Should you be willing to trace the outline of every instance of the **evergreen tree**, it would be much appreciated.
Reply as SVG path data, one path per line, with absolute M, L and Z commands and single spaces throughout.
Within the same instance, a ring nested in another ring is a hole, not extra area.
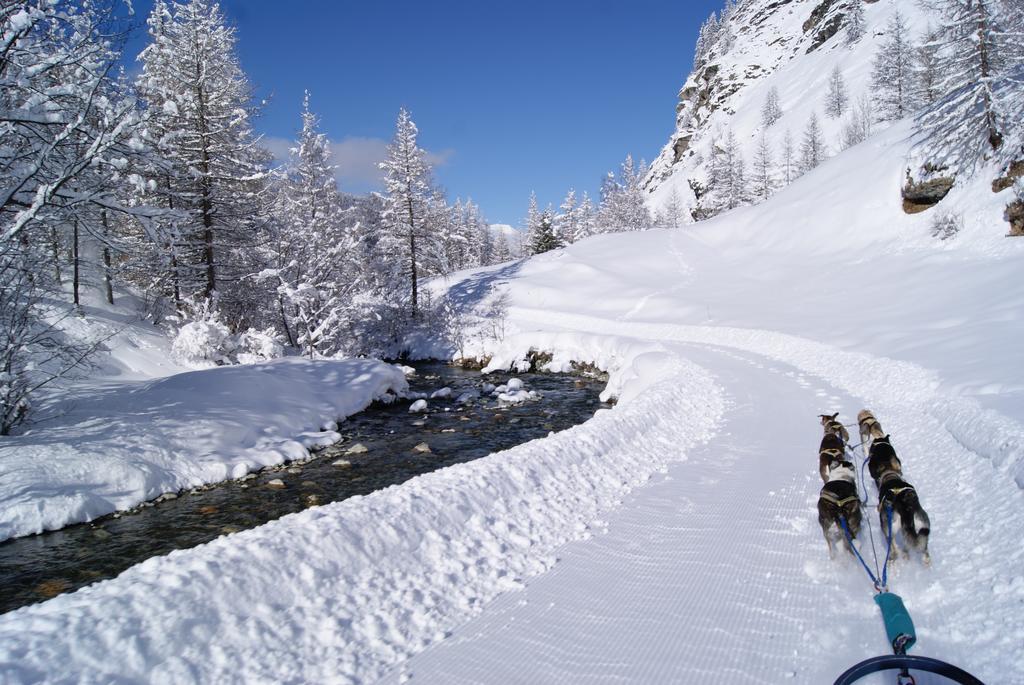
M 595 233 L 595 229 L 596 213 L 591 199 L 586 191 L 584 191 L 578 210 L 579 214 L 577 234 L 572 242 L 576 242 Z
M 563 246 L 555 233 L 554 224 L 553 212 L 550 206 L 539 214 L 538 226 L 536 231 L 533 236 L 529 246 L 530 254 L 535 255 L 543 253 Z
M 777 183 L 775 177 L 773 151 L 766 132 L 763 128 L 759 137 L 754 159 L 754 187 L 756 196 L 762 200 L 767 199 L 772 193 Z
M 927 0 L 926 5 L 943 13 L 943 27 L 938 37 L 937 70 L 942 76 L 939 87 L 943 97 L 927 110 L 919 122 L 930 144 L 945 153 L 946 161 L 958 169 L 970 169 L 981 159 L 994 155 L 1005 156 L 1007 162 L 1019 154 L 1019 150 L 1002 148 L 1007 135 L 1020 136 L 1020 122 L 1024 117 L 1024 98 L 1020 84 L 1024 76 L 1024 4 L 1019 0 Z
M 509 261 L 513 258 L 507 238 L 503 230 L 496 233 L 494 241 L 494 255 L 492 263 L 497 264 L 503 263 Z
M 397 119 L 395 136 L 387 149 L 387 159 L 380 164 L 385 178 L 385 219 L 394 251 L 406 266 L 401 273 L 409 294 L 410 314 L 414 320 L 418 317 L 420 308 L 419 283 L 420 277 L 441 270 L 436 258 L 438 241 L 427 222 L 430 217 L 434 195 L 430 167 L 426 160 L 424 151 L 417 145 L 418 130 L 408 111 L 402 108 Z
M 866 21 L 864 11 L 863 0 L 848 0 L 847 11 L 847 19 L 845 36 L 847 45 L 851 45 L 859 41 L 866 31 Z
M 901 119 L 910 113 L 913 90 L 913 71 L 914 49 L 908 38 L 908 29 L 902 14 L 898 10 L 890 20 L 886 28 L 886 38 L 880 47 L 875 57 L 872 74 L 872 85 L 878 99 L 878 106 L 876 110 L 882 121 Z
M 580 228 L 579 225 L 579 210 L 574 189 L 570 189 L 559 208 L 560 212 L 554 216 L 555 229 L 555 233 L 562 244 L 570 244 L 576 241 Z
M 538 204 L 535 192 L 531 191 L 525 225 L 526 245 L 533 245 L 537 239 L 537 235 L 540 230 L 540 225 L 541 213 L 538 208 Z
M 469 202 L 469 230 L 475 232 L 475 249 L 473 266 L 485 266 L 495 263 L 494 249 L 495 249 L 493 232 L 489 224 L 480 211 L 479 206 Z
M 827 151 L 817 114 L 812 113 L 804 132 L 800 150 L 801 171 L 805 173 L 813 169 L 826 159 Z
M 914 79 L 914 102 L 916 107 L 926 107 L 935 104 L 942 95 L 942 77 L 940 71 L 940 54 L 941 38 L 938 31 L 929 26 L 922 38 L 920 46 L 916 49 L 913 67 Z
M 145 197 L 146 201 L 163 198 L 167 208 L 186 218 L 167 226 L 162 240 L 168 248 L 178 284 L 192 292 L 199 289 L 206 298 L 225 285 L 238 285 L 238 279 L 254 267 L 249 261 L 254 237 L 267 212 L 262 202 L 267 156 L 259 147 L 250 122 L 253 115 L 252 89 L 237 59 L 235 32 L 226 22 L 218 4 L 205 0 L 169 4 L 157 0 L 149 17 L 150 43 L 139 56 L 144 68 L 137 84 L 146 106 L 148 132 L 163 161 L 149 171 L 156 185 Z
M 658 226 L 666 228 L 678 228 L 683 225 L 685 218 L 685 207 L 679 194 L 677 189 L 673 185 L 668 198 L 664 206 L 658 215 Z
M 779 100 L 779 96 L 778 89 L 773 85 L 769 90 L 764 102 L 761 113 L 762 119 L 762 125 L 766 128 L 771 127 L 782 117 L 783 113 Z
M 797 172 L 794 142 L 791 132 L 788 128 L 784 134 L 782 148 L 782 165 L 784 181 L 785 185 L 789 185 L 797 176 Z
M 356 264 L 359 258 L 353 237 L 342 226 L 341 198 L 337 188 L 327 137 L 319 131 L 319 119 L 310 111 L 308 91 L 303 99 L 302 127 L 296 147 L 291 150 L 292 157 L 284 171 L 276 201 L 273 239 L 263 246 L 268 266 L 260 275 L 259 281 L 275 283 L 273 296 L 281 326 L 290 344 L 303 348 L 310 357 L 334 354 L 343 348 L 341 323 L 345 320 L 345 306 L 354 296 L 358 281 Z
M 716 15 L 713 11 L 710 16 L 702 25 L 699 31 L 698 39 L 695 47 L 694 64 L 695 68 L 698 68 L 706 63 L 709 54 L 716 44 L 720 26 Z
M 843 116 L 848 106 L 849 100 L 845 80 L 838 65 L 836 65 L 831 73 L 829 77 L 825 108 L 826 114 L 829 118 L 837 119 Z
M 728 211 L 749 202 L 749 193 L 744 162 L 740 148 L 733 132 L 730 130 L 726 136 L 725 145 L 720 155 L 714 189 L 717 201 L 716 206 L 717 211 Z
M 641 185 L 643 177 L 642 170 L 646 166 L 642 161 L 638 170 L 630 154 L 622 164 L 617 180 L 610 172 L 602 184 L 602 194 L 597 221 L 602 230 L 620 230 L 635 231 L 650 228 L 653 223 L 645 203 Z
M 843 129 L 843 147 L 847 148 L 858 144 L 871 136 L 874 118 L 872 100 L 865 91 L 858 98 L 853 105 L 850 116 Z

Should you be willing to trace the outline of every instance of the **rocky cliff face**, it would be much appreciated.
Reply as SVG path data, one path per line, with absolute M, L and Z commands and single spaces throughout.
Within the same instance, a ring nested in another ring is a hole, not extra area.
M 871 64 L 887 23 L 898 6 L 915 36 L 923 32 L 930 18 L 916 4 L 894 0 L 747 0 L 727 4 L 720 21 L 705 26 L 698 44 L 693 71 L 679 92 L 675 129 L 644 180 L 652 210 L 662 209 L 674 193 L 691 211 L 698 202 L 693 190 L 707 181 L 709 149 L 731 131 L 749 165 L 763 128 L 778 164 L 787 129 L 797 148 L 808 121 L 814 112 L 819 117 L 828 151 L 833 155 L 840 150 L 844 117 L 829 119 L 825 114 L 825 98 L 829 76 L 837 65 L 843 74 L 851 103 L 863 95 L 869 97 Z M 852 3 L 859 3 L 865 14 L 865 32 L 857 41 L 848 40 L 847 26 Z M 782 117 L 770 126 L 762 126 L 761 109 L 772 88 L 778 92 Z

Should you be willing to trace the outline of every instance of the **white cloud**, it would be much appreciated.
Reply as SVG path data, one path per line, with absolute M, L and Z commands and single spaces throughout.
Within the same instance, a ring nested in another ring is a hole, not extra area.
M 388 142 L 380 138 L 350 136 L 337 141 L 330 141 L 331 163 L 336 166 L 335 175 L 342 190 L 353 192 L 364 192 L 368 190 L 380 190 L 383 186 L 383 179 L 378 164 L 385 159 Z M 289 155 L 289 149 L 295 145 L 294 141 L 282 138 L 264 137 L 263 144 L 274 156 L 279 161 L 286 161 Z M 454 154 L 454 150 L 446 149 L 437 152 L 426 150 L 426 160 L 435 168 L 445 166 Z

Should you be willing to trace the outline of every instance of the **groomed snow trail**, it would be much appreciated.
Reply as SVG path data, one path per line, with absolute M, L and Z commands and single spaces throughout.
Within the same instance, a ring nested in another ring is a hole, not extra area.
M 713 371 L 729 396 L 726 424 L 713 441 L 671 466 L 661 479 L 635 492 L 607 518 L 606 533 L 564 547 L 552 571 L 528 581 L 524 590 L 503 595 L 479 616 L 397 668 L 381 682 L 464 683 L 830 683 L 850 664 L 888 651 L 869 580 L 853 559 L 844 555 L 830 563 L 816 519 L 818 412 L 843 410 L 847 422 L 861 405 L 858 399 L 788 365 L 755 355 L 718 348 L 678 345 L 673 350 Z M 1024 665 L 1009 673 L 998 665 L 1010 659 L 1024 633 L 1018 612 L 1024 591 L 1019 552 L 1007 560 L 987 537 L 1011 534 L 1010 517 L 984 524 L 987 517 L 1011 513 L 1004 504 L 979 501 L 969 480 L 991 481 L 992 463 L 976 455 L 946 453 L 939 458 L 960 458 L 960 470 L 923 477 L 940 463 L 906 460 L 907 472 L 916 478 L 933 519 L 935 564 L 927 570 L 914 561 L 899 561 L 891 573 L 891 587 L 904 596 L 918 624 L 920 642 L 913 652 L 956 661 L 991 682 L 1024 683 Z M 993 490 L 1019 504 L 1020 492 L 1002 478 Z M 950 490 L 960 492 L 964 513 L 949 501 Z M 865 517 L 878 531 L 874 508 L 868 508 Z M 971 545 L 981 557 L 973 561 L 963 554 Z M 973 597 L 989 605 L 980 616 Z M 972 582 L 979 564 L 986 569 Z

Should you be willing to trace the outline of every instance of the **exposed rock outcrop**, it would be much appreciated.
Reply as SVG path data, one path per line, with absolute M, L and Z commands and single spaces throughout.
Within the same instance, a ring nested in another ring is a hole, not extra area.
M 1017 179 L 1024 177 L 1024 160 L 1018 160 L 1010 163 L 1006 169 L 1004 174 L 992 182 L 992 191 L 995 193 L 1001 192 L 1006 189 L 1012 187 Z
M 911 214 L 922 212 L 939 203 L 947 195 L 954 185 L 955 179 L 947 176 L 939 176 L 924 181 L 916 182 L 909 179 L 902 190 L 903 208 L 906 213 Z
M 1010 230 L 1007 236 L 1024 236 L 1024 200 L 1016 200 L 1008 205 L 1004 213 L 1004 218 L 1010 223 Z

